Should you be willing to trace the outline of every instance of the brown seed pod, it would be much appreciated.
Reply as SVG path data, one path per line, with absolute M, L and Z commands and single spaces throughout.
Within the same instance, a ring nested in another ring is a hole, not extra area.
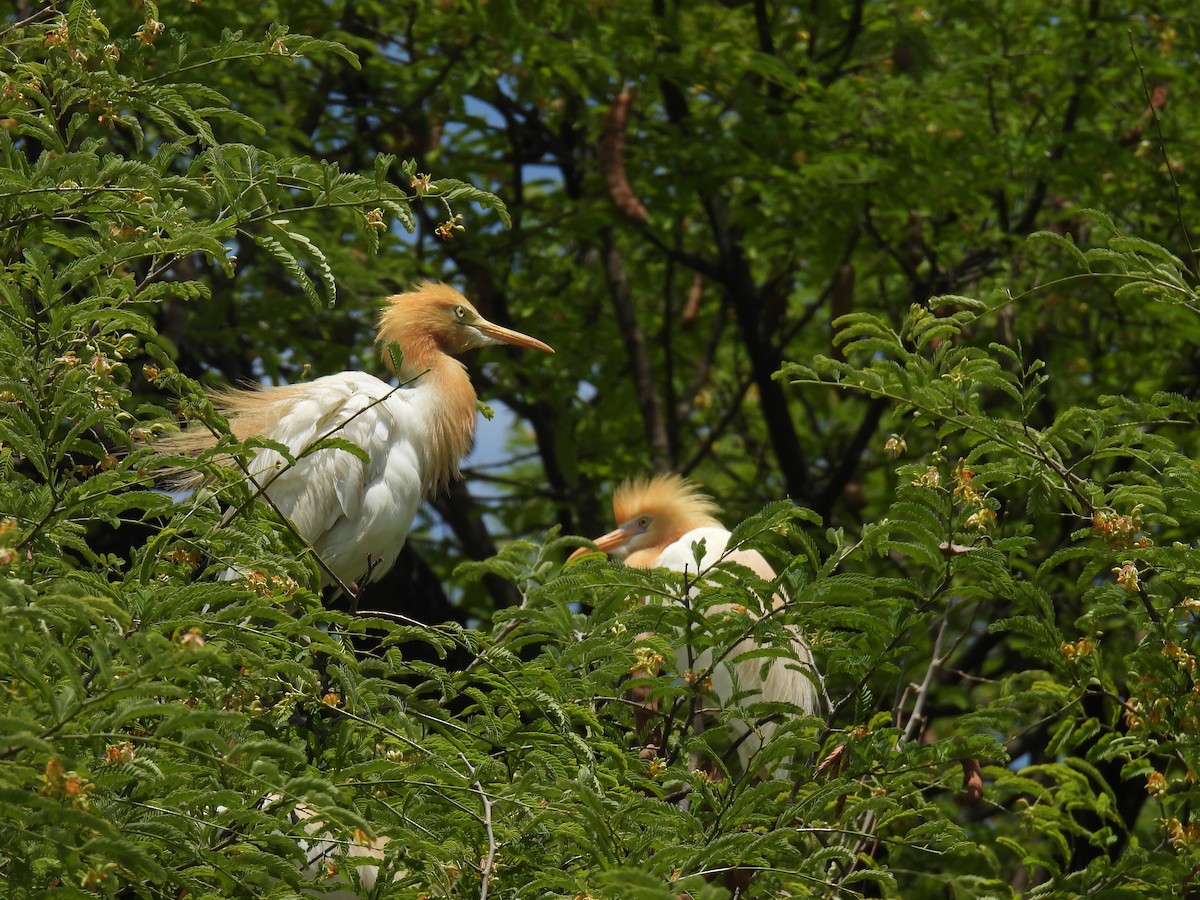
M 971 807 L 977 806 L 983 800 L 984 788 L 981 766 L 976 758 L 961 760 L 963 770 L 964 802 Z
M 648 218 L 647 210 L 635 194 L 629 182 L 626 170 L 626 136 L 629 115 L 633 98 L 631 93 L 623 92 L 615 98 L 604 119 L 604 128 L 599 147 L 599 154 L 601 169 L 610 198 L 620 213 L 629 221 L 637 225 L 644 225 Z

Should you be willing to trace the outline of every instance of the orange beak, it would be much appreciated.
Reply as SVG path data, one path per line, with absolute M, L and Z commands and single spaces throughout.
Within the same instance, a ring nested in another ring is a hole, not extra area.
M 604 553 L 611 553 L 619 548 L 633 536 L 620 527 L 598 538 L 593 541 L 597 550 Z M 580 547 L 569 556 L 567 561 L 569 562 L 588 554 L 595 552 L 591 547 Z
M 550 346 L 535 338 L 513 330 L 499 326 L 481 318 L 473 324 L 476 329 L 484 335 L 494 341 L 537 350 L 551 354 L 555 352 Z

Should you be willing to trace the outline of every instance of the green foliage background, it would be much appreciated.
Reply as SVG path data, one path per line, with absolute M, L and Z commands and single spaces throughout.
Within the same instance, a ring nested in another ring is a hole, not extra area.
M 1191 243 L 1197 116 L 1179 98 L 1196 63 L 1197 19 L 1183 2 L 1135 13 L 1103 3 L 888 4 L 653 3 L 73 3 L 17 4 L 0 19 L 0 889 L 6 897 L 290 897 L 339 892 L 378 897 L 1162 896 L 1192 892 L 1200 855 L 1197 801 L 1198 420 L 1200 328 Z M 156 454 L 153 439 L 183 415 L 225 433 L 201 386 L 381 368 L 369 349 L 378 299 L 430 275 L 455 281 L 491 316 L 548 340 L 554 358 L 491 356 L 471 370 L 484 398 L 508 409 L 510 459 L 467 468 L 468 482 L 435 499 L 395 574 L 350 613 L 321 600 L 314 561 L 233 468 Z M 620 477 L 650 468 L 692 474 L 723 502 L 740 543 L 770 556 L 778 583 L 717 570 L 704 583 L 602 563 L 562 565 L 569 549 L 608 528 L 604 499 Z M 813 643 L 832 705 L 820 718 L 755 703 L 722 716 L 782 722 L 755 776 L 731 770 L 727 731 L 690 725 L 706 672 L 677 672 L 675 644 L 724 653 L 750 633 L 775 660 L 794 625 Z M 641 755 L 625 690 L 650 653 L 659 655 L 664 755 Z M 209 483 L 180 501 L 162 491 L 158 473 L 167 463 L 200 469 Z M 386 838 L 372 883 L 340 854 Z M 782 615 L 753 618 L 781 587 L 791 599 Z M 699 754 L 716 758 L 722 778 L 693 767 Z M 749 613 L 703 614 L 731 602 Z M 216 580 L 233 563 L 247 578 Z

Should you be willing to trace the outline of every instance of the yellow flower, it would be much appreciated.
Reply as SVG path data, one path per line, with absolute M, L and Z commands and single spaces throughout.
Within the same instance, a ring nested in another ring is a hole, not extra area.
M 1158 797 L 1162 797 L 1167 793 L 1168 787 L 1167 778 L 1161 773 L 1154 770 L 1147 778 L 1146 790 L 1151 796 Z
M 121 742 L 109 745 L 105 751 L 105 763 L 108 765 L 116 765 L 126 763 L 133 760 L 136 755 L 133 745 L 128 741 L 121 741 Z
M 940 474 L 936 467 L 930 466 L 925 472 L 913 479 L 912 484 L 913 486 L 931 489 L 937 488 L 940 484 Z
M 967 518 L 964 523 L 964 529 L 976 528 L 980 530 L 984 530 L 994 523 L 996 516 L 995 511 L 987 507 L 983 507 Z
M 641 669 L 652 675 L 657 674 L 659 668 L 665 661 L 664 657 L 653 650 L 653 648 L 643 646 L 635 649 L 635 661 L 634 670 Z
M 1113 568 L 1112 570 L 1116 576 L 1116 583 L 1126 589 L 1127 593 L 1132 594 L 1136 593 L 1141 588 L 1138 569 L 1134 563 L 1126 563 L 1121 566 Z

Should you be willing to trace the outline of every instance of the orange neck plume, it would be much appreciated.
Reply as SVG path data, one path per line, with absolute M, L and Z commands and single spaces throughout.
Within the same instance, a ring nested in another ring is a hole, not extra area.
M 624 561 L 627 566 L 638 568 L 652 568 L 655 564 L 669 542 L 665 542 L 664 545 L 645 548 L 633 552 L 628 555 Z
M 427 423 L 429 431 L 428 459 L 430 467 L 430 488 L 435 491 L 459 475 L 459 461 L 468 454 L 473 444 L 477 414 L 476 394 L 465 367 L 462 363 L 443 353 L 430 358 L 429 363 L 412 376 L 416 378 L 413 389 L 431 392 L 435 399 L 432 413 Z
M 445 346 L 439 338 L 445 331 L 444 319 L 438 316 L 430 301 L 448 294 L 461 299 L 457 292 L 445 285 L 425 283 L 408 295 L 393 298 L 380 317 L 377 342 L 386 365 L 395 372 L 400 383 L 430 394 L 434 399 L 427 423 L 429 440 L 427 447 L 430 487 L 435 490 L 459 474 L 459 462 L 470 450 L 473 443 L 476 421 L 476 394 L 464 365 L 446 351 L 459 349 Z M 398 369 L 394 365 L 390 348 L 394 343 L 402 355 Z

